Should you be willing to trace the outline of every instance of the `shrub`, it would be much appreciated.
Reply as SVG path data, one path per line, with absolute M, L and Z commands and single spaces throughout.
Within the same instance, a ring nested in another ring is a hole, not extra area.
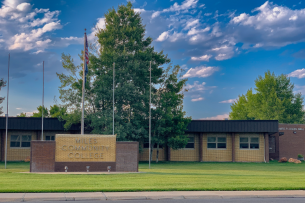
M 280 162 L 287 162 L 287 158 L 286 157 L 282 157 L 279 161 Z
M 298 154 L 298 158 L 303 158 L 304 156 L 302 154 Z

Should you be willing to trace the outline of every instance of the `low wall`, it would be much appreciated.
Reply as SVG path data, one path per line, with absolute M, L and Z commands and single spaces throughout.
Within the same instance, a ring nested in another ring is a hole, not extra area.
M 87 172 L 86 166 L 90 166 L 89 171 L 92 172 L 99 172 L 107 171 L 107 167 L 111 165 L 111 171 L 114 172 L 116 171 L 121 172 L 138 172 L 139 152 L 139 142 L 116 142 L 116 162 L 55 162 L 55 155 L 56 141 L 40 141 L 36 140 L 31 142 L 31 153 L 30 172 L 65 172 L 64 167 L 67 166 L 68 168 L 68 172 Z
M 30 161 L 31 159 L 30 166 L 30 172 L 54 172 L 55 162 L 55 141 L 42 141 L 34 140 L 36 141 L 31 141 L 31 152 Z
M 138 172 L 139 152 L 139 143 L 137 142 L 116 142 L 116 171 L 119 172 Z

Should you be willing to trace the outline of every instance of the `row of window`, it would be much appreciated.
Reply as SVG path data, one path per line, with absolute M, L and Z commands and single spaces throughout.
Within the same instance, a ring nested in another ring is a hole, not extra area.
M 210 149 L 226 149 L 227 147 L 227 141 L 226 137 L 222 136 L 209 136 L 207 139 L 207 148 Z M 239 148 L 242 149 L 259 149 L 259 137 L 240 137 L 240 144 Z M 193 137 L 189 137 L 189 140 L 185 148 L 194 148 L 194 137 L 192 136 Z M 147 142 L 148 143 L 144 143 L 144 148 L 149 148 L 149 143 Z M 153 147 L 153 148 L 157 148 L 157 144 L 155 143 Z M 163 148 L 162 144 L 161 146 L 160 144 L 159 148 Z
M 207 148 L 210 149 L 226 149 L 227 147 L 227 141 L 226 137 L 222 136 L 209 136 L 207 139 Z M 31 135 L 11 135 L 10 146 L 11 147 L 30 147 L 31 137 Z M 240 137 L 240 149 L 259 149 L 259 137 Z M 185 148 L 194 148 L 194 136 L 190 137 L 189 136 L 189 140 Z M 46 140 L 55 140 L 55 136 L 46 136 Z M 149 148 L 149 143 L 144 143 L 144 148 Z M 155 143 L 153 147 L 153 148 L 157 148 L 157 144 Z M 163 148 L 163 146 L 159 144 L 159 148 Z
M 33 136 L 29 135 L 11 135 L 10 143 L 10 147 L 16 148 L 21 147 L 26 147 L 24 148 L 30 147 L 31 137 Z M 55 136 L 47 136 L 46 135 L 45 140 L 55 140 Z

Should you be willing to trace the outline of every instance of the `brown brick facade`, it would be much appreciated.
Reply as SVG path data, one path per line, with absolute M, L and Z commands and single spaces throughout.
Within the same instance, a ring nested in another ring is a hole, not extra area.
M 116 142 L 116 171 L 121 172 L 138 172 L 139 152 L 139 143 L 137 142 Z
M 55 149 L 56 145 L 55 141 L 31 141 L 31 155 L 30 172 L 65 172 L 65 166 L 69 167 L 68 168 L 68 172 L 86 172 L 87 170 L 86 166 L 90 166 L 89 170 L 90 172 L 107 171 L 109 165 L 112 172 L 118 171 L 127 172 L 138 172 L 139 150 L 139 142 L 116 142 L 116 162 L 55 162 Z
M 277 135 L 279 144 L 279 158 L 286 157 L 287 159 L 292 158 L 297 158 L 298 154 L 300 154 L 305 155 L 305 125 L 303 124 L 279 124 L 279 133 L 283 131 L 284 134 L 280 136 Z
M 33 172 L 42 172 L 40 171 L 47 172 L 53 172 L 54 170 L 55 164 L 55 141 L 38 141 L 36 140 L 31 142 L 31 160 L 30 171 Z

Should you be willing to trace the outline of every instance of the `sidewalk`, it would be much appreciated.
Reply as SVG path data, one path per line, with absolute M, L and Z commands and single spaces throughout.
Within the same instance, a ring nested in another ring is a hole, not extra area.
M 147 200 L 151 199 L 155 200 L 164 199 L 215 199 L 250 198 L 271 198 L 275 197 L 282 198 L 305 198 L 305 190 L 287 190 L 285 191 L 180 191 L 158 192 L 97 192 L 75 193 L 0 193 L 0 202 L 17 201 L 42 201 L 46 200 L 59 201 L 66 201 L 89 200 Z

